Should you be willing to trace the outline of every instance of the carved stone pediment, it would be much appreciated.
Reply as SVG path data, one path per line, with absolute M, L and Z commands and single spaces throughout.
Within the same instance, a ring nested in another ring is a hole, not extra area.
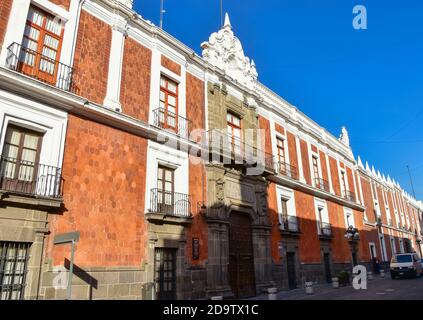
M 234 35 L 228 14 L 226 14 L 224 26 L 219 31 L 212 34 L 211 35 L 208 42 L 204 42 L 201 46 L 203 50 L 202 54 L 204 59 L 211 64 L 225 71 L 226 74 L 243 85 L 250 89 L 254 89 L 254 83 L 257 81 L 258 75 L 254 61 L 245 56 L 240 40 Z

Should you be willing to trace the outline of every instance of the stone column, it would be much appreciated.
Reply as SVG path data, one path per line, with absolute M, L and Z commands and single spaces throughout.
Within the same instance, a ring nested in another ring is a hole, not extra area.
M 34 230 L 35 234 L 35 239 L 31 246 L 30 253 L 30 258 L 28 261 L 27 269 L 28 271 L 26 278 L 25 299 L 30 300 L 35 300 L 39 299 L 39 292 L 41 277 L 42 261 L 43 255 L 44 241 L 45 237 L 48 232 L 48 229 L 40 228 Z

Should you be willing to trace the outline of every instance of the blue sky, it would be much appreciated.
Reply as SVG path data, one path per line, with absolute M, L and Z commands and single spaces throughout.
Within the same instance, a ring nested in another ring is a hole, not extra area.
M 342 125 L 347 126 L 354 154 L 385 174 L 395 178 L 411 195 L 411 188 L 406 166 L 411 168 L 417 198 L 423 200 L 423 134 L 421 128 L 423 116 L 423 1 L 417 0 L 394 1 L 390 0 L 269 0 L 224 0 L 224 10 L 229 13 L 235 34 L 240 38 L 247 56 L 255 60 L 260 81 L 276 92 L 333 134 L 338 136 Z M 217 31 L 220 25 L 220 0 L 165 0 L 165 10 L 164 29 L 184 43 L 201 54 L 200 44 L 208 39 L 211 32 Z M 159 25 L 160 0 L 135 0 L 135 10 L 145 18 Z M 353 15 L 352 10 L 356 4 L 366 5 L 368 17 L 368 30 L 355 30 L 352 26 Z

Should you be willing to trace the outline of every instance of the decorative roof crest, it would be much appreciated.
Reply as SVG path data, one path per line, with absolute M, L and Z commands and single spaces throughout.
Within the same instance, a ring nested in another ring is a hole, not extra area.
M 203 50 L 202 55 L 204 59 L 211 64 L 223 70 L 229 76 L 250 89 L 254 89 L 254 83 L 257 81 L 258 75 L 254 61 L 250 62 L 249 58 L 245 56 L 240 40 L 235 36 L 232 30 L 232 26 L 228 15 L 226 12 L 224 26 L 217 32 L 211 34 L 208 42 L 201 43 L 201 47 Z

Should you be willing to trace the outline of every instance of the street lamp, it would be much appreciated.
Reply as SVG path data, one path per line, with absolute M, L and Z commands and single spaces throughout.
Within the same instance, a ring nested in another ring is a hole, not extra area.
M 345 233 L 345 238 L 349 241 L 351 246 L 352 254 L 353 265 L 355 266 L 359 263 L 357 263 L 356 244 L 360 239 L 360 235 L 358 229 L 353 227 L 354 226 L 349 226 Z

